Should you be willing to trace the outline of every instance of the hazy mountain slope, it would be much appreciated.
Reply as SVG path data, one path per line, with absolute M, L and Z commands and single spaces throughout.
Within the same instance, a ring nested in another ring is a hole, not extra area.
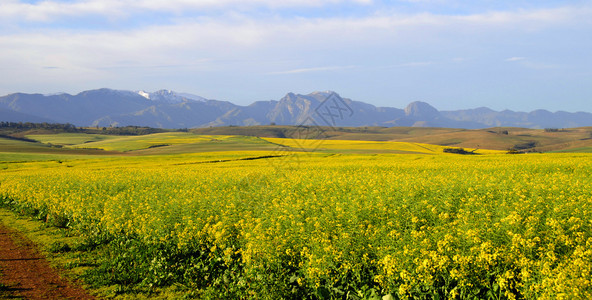
M 236 107 L 236 106 L 228 102 L 212 100 L 202 101 L 204 102 L 186 101 L 171 104 L 165 103 L 160 103 L 146 107 L 140 110 L 131 113 L 116 115 L 109 115 L 98 119 L 93 122 L 92 126 L 123 126 L 134 125 L 147 126 L 157 128 L 187 128 L 200 127 L 210 122 L 214 122 L 217 117 Z
M 483 108 L 453 111 L 442 111 L 441 115 L 449 119 L 464 122 L 471 122 L 479 124 L 483 127 L 494 127 L 498 126 L 511 127 L 540 128 L 572 128 L 592 125 L 592 114 L 583 112 L 572 113 L 561 111 L 555 112 L 539 109 L 529 113 L 523 112 L 517 112 L 506 110 L 498 112 L 490 109 L 482 107 Z
M 51 119 L 36 116 L 23 113 L 16 111 L 4 109 L 0 109 L 0 121 L 7 122 L 20 122 L 43 123 L 56 123 L 56 121 Z
M 88 126 L 92 124 L 94 120 L 117 112 L 118 114 L 131 113 L 145 108 L 150 102 L 143 97 L 132 92 L 109 90 L 111 89 L 102 89 L 98 90 L 86 91 L 76 95 L 62 94 L 58 95 L 46 96 L 39 94 L 23 94 L 21 93 L 13 94 L 0 98 L 0 108 L 47 119 L 62 123 L 71 123 L 80 126 Z

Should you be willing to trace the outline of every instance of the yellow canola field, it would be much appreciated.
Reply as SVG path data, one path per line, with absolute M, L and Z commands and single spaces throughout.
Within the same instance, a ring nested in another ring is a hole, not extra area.
M 208 158 L 188 155 L 44 162 L 14 163 L 0 175 L 0 197 L 17 209 L 44 212 L 52 218 L 61 218 L 88 236 L 107 234 L 133 239 L 160 249 L 167 247 L 200 259 L 167 260 L 156 257 L 146 258 L 146 273 L 164 282 L 179 281 L 202 297 L 225 295 L 246 298 L 270 298 L 343 297 L 347 294 L 415 298 L 440 296 L 444 298 L 571 299 L 592 299 L 592 156 L 585 154 L 497 155 L 468 156 L 450 155 L 419 155 L 297 154 L 299 159 L 283 166 L 281 157 L 239 160 L 258 153 L 246 155 L 237 152 L 229 159 L 217 162 L 213 153 Z M 340 142 L 326 141 L 322 147 L 338 147 Z
M 48 144 L 63 145 L 69 148 L 89 148 L 123 152 L 175 145 L 217 143 L 225 141 L 246 142 L 257 142 L 266 143 L 254 137 L 249 137 L 225 135 L 200 135 L 184 132 L 166 132 L 143 135 L 130 135 L 124 136 L 76 133 L 67 133 L 36 135 L 28 135 L 27 138 L 33 139 Z M 221 151 L 226 149 L 220 148 Z
M 226 139 L 231 136 L 217 136 L 195 135 L 190 133 L 176 132 L 166 133 L 160 133 L 138 136 L 125 136 L 94 142 L 77 145 L 75 146 L 79 148 L 98 148 L 109 151 L 126 151 L 142 149 L 159 146 L 170 145 L 175 145 L 195 143 L 206 142 L 214 140 Z
M 376 151 L 406 153 L 443 154 L 443 150 L 450 147 L 428 144 L 403 142 L 383 141 L 368 141 L 346 140 L 311 139 L 270 138 L 263 138 L 266 140 L 273 143 L 290 147 L 299 150 L 315 151 L 318 150 L 333 150 L 361 152 Z M 476 150 L 475 153 L 482 154 L 505 154 L 507 151 L 481 149 L 465 149 L 468 151 Z

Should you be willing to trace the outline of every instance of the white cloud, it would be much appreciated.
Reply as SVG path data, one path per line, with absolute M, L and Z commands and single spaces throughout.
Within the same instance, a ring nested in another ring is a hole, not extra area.
M 563 67 L 559 64 L 555 64 L 539 62 L 532 61 L 524 57 L 511 57 L 506 59 L 505 60 L 505 61 L 510 62 L 517 62 L 520 66 L 531 69 L 538 70 L 545 70 L 558 69 Z
M 512 55 L 536 53 L 538 40 L 529 40 L 533 33 L 552 39 L 575 28 L 582 32 L 591 27 L 592 12 L 589 8 L 575 7 L 564 7 L 553 9 L 486 13 L 469 15 L 405 14 L 388 12 L 346 17 L 282 17 L 278 15 L 254 17 L 243 11 L 189 18 L 180 17 L 170 21 L 168 25 L 153 25 L 128 29 L 94 30 L 50 26 L 30 30 L 25 27 L 0 33 L 0 67 L 12 73 L 0 85 L 12 90 L 21 82 L 28 82 L 32 86 L 47 84 L 47 78 L 58 78 L 66 84 L 84 81 L 85 87 L 96 87 L 97 82 L 127 82 L 135 77 L 140 84 L 149 75 L 151 80 L 166 80 L 173 81 L 203 74 L 203 78 L 212 78 L 212 74 L 219 74 L 218 82 L 231 82 L 230 78 L 243 76 L 253 78 L 258 75 L 304 74 L 352 69 L 357 72 L 343 72 L 349 75 L 361 74 L 368 75 L 368 82 L 380 82 L 389 76 L 398 72 L 425 74 L 445 69 L 452 58 L 463 63 L 455 66 L 465 68 L 481 63 L 480 69 L 485 70 L 490 62 L 499 58 L 524 64 L 536 59 L 533 54 L 526 59 Z M 346 1 L 302 1 L 290 0 L 281 4 L 272 4 L 284 1 L 259 0 L 240 5 L 237 0 L 207 1 L 172 0 L 168 1 L 144 0 L 137 1 L 91 0 L 84 2 L 64 2 L 50 1 L 40 2 L 34 7 L 14 1 L 0 0 L 0 23 L 9 22 L 19 14 L 30 19 L 49 20 L 66 15 L 98 14 L 125 17 L 140 11 L 161 9 L 171 11 L 183 7 L 188 8 L 245 5 L 261 6 L 286 5 L 300 6 L 329 5 Z M 372 78 L 370 72 L 384 73 L 382 78 Z M 530 64 L 528 68 L 544 68 L 549 66 Z M 574 45 L 588 43 L 583 36 Z M 272 79 L 283 80 L 283 76 L 267 76 Z M 496 54 L 485 58 L 487 50 Z
M 272 72 L 271 72 L 267 74 L 274 75 L 297 74 L 302 73 L 318 72 L 331 71 L 350 69 L 354 68 L 356 66 L 331 66 L 327 67 L 321 67 L 305 68 L 301 68 L 284 71 Z
M 243 49 L 263 47 L 287 47 L 297 46 L 307 50 L 312 48 L 363 47 L 366 43 L 377 43 L 381 45 L 402 45 L 417 42 L 423 43 L 431 39 L 438 41 L 440 32 L 461 36 L 466 32 L 476 31 L 478 35 L 484 35 L 488 32 L 512 29 L 511 33 L 523 31 L 531 31 L 533 27 L 543 28 L 563 22 L 575 22 L 592 19 L 592 11 L 574 8 L 567 13 L 568 8 L 527 12 L 514 12 L 478 14 L 467 16 L 449 16 L 429 14 L 409 15 L 386 15 L 382 14 L 352 18 L 301 18 L 283 19 L 271 18 L 255 19 L 246 15 L 236 14 L 222 18 L 212 18 L 206 17 L 184 20 L 172 25 L 150 26 L 127 30 L 99 31 L 68 29 L 43 29 L 11 35 L 11 34 L 0 35 L 0 45 L 10 49 L 17 46 L 35 48 L 56 47 L 66 50 L 71 48 L 58 46 L 67 44 L 97 53 L 129 53 L 162 51 L 172 54 L 178 51 L 202 49 L 217 53 L 236 52 L 237 48 Z M 88 2 L 94 4 L 92 11 L 107 11 L 118 5 L 130 5 L 128 1 L 106 0 Z M 151 5 L 158 6 L 164 2 L 185 3 L 208 3 L 217 1 L 203 1 L 173 0 L 167 1 L 143 0 L 138 2 L 145 6 Z M 82 6 L 79 2 L 68 4 L 47 1 L 37 5 L 58 6 L 71 5 L 71 12 L 92 8 Z M 272 2 L 265 0 L 256 0 L 252 2 Z M 514 57 L 507 60 L 515 61 L 521 58 Z M 221 0 L 226 3 L 239 0 Z M 79 52 L 82 57 L 85 52 Z
M 82 17 L 90 15 L 102 16 L 110 19 L 117 18 L 123 18 L 147 12 L 161 13 L 165 12 L 180 14 L 192 11 L 206 14 L 212 10 L 237 11 L 252 11 L 261 8 L 275 9 L 317 7 L 340 5 L 346 3 L 368 6 L 373 5 L 373 0 L 224 0 L 94 0 L 62 1 L 50 0 L 38 2 L 34 4 L 24 3 L 17 0 L 3 0 L 0 4 L 0 22 L 23 21 L 51 22 L 63 17 Z M 587 6 L 582 7 L 574 6 L 567 6 L 557 8 L 510 11 L 497 11 L 467 15 L 435 14 L 427 12 L 403 15 L 385 13 L 378 10 L 376 15 L 370 17 L 373 21 L 390 23 L 394 20 L 400 25 L 404 23 L 411 24 L 426 24 L 457 23 L 489 25 L 495 24 L 499 25 L 503 24 L 510 25 L 517 22 L 546 23 L 566 22 L 571 20 L 575 22 L 583 21 L 590 23 L 591 8 Z M 357 18 L 365 19 L 361 16 Z
M 96 15 L 102 15 L 110 17 L 127 15 L 121 2 L 116 0 L 107 0 L 99 1 L 95 0 L 87 1 L 70 2 L 44 1 L 35 4 L 23 3 L 16 1 L 9 1 L 0 4 L 0 15 L 5 21 L 12 20 L 19 20 L 48 22 L 60 17 L 67 16 L 76 16 L 80 17 L 91 14 Z
M 51 0 L 43 1 L 33 4 L 25 3 L 15 0 L 4 0 L 0 5 L 0 16 L 6 21 L 12 19 L 34 21 L 49 22 L 62 17 L 80 17 L 88 15 L 98 15 L 110 18 L 129 16 L 144 11 L 182 13 L 188 10 L 215 10 L 219 9 L 238 10 L 246 8 L 253 8 L 264 7 L 274 9 L 298 7 L 320 7 L 330 5 L 336 5 L 349 2 L 361 5 L 370 5 L 373 0 L 285 0 L 281 1 L 273 0 L 82 0 L 66 2 Z
M 382 47 L 393 48 L 417 47 L 427 43 L 441 43 L 438 33 L 445 32 L 460 40 L 467 39 L 466 33 L 488 36 L 486 32 L 503 32 L 510 27 L 512 34 L 537 27 L 551 26 L 547 22 L 572 22 L 572 18 L 582 17 L 582 10 L 572 9 L 573 15 L 567 14 L 565 8 L 558 8 L 556 14 L 546 11 L 485 14 L 468 16 L 446 16 L 429 14 L 413 15 L 377 15 L 355 18 L 300 18 L 287 20 L 277 19 L 265 19 L 257 20 L 241 14 L 223 19 L 204 18 L 182 21 L 175 25 L 152 26 L 129 30 L 107 31 L 78 31 L 74 29 L 46 29 L 41 31 L 0 36 L 0 52 L 8 65 L 18 63 L 34 65 L 92 68 L 109 65 L 122 61 L 142 63 L 148 61 L 155 65 L 177 65 L 185 61 L 200 60 L 204 58 L 218 60 L 259 58 L 265 60 L 267 54 L 274 53 L 276 59 L 288 59 L 293 55 L 314 57 L 316 52 L 326 53 L 333 51 L 338 54 L 344 49 L 378 48 Z M 112 9 L 110 5 L 130 5 L 125 1 L 109 0 L 100 2 L 92 0 L 94 10 L 101 11 Z M 298 73 L 325 70 L 332 67 L 310 68 L 294 67 L 282 73 Z M 40 6 L 66 5 L 83 9 L 80 3 L 68 4 L 53 2 L 41 2 Z M 420 61 L 396 66 L 426 66 L 432 62 Z M 143 5 L 161 5 L 161 1 L 142 0 Z M 475 33 L 470 32 L 480 25 L 488 25 Z M 172 0 L 176 3 L 194 3 L 195 1 Z M 506 61 L 519 61 L 522 57 L 510 57 Z M 499 23 L 501 29 L 491 25 Z M 198 1 L 203 4 L 212 1 Z M 541 15 L 549 17 L 532 17 Z M 522 29 L 528 25 L 529 29 Z

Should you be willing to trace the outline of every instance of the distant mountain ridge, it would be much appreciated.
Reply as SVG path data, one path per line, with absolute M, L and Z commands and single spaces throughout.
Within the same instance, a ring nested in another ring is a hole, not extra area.
M 552 113 L 546 110 L 536 110 L 531 112 L 495 111 L 484 107 L 472 109 L 449 111 L 439 111 L 427 103 L 418 101 L 411 103 L 403 109 L 388 107 L 380 107 L 342 97 L 332 91 L 314 92 L 306 95 L 289 93 L 279 100 L 257 101 L 247 106 L 236 105 L 231 102 L 207 99 L 196 95 L 186 94 L 165 90 L 153 92 L 103 89 L 85 91 L 75 95 L 63 93 L 49 95 L 17 93 L 0 97 L 0 121 L 19 122 L 44 122 L 69 123 L 79 126 L 148 126 L 158 128 L 186 128 L 233 125 L 238 126 L 265 125 L 269 124 L 288 125 L 361 126 L 386 126 L 440 127 L 473 129 L 493 127 L 562 128 L 592 126 L 592 114 L 585 112 L 570 113 L 561 111 Z M 323 115 L 331 117 L 329 122 Z

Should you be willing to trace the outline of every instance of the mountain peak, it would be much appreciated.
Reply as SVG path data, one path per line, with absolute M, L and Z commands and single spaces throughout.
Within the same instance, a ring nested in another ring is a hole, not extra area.
M 140 95 L 149 100 L 150 100 L 150 94 L 144 91 L 140 90 L 141 91 L 136 92 Z
M 170 90 L 166 89 L 161 89 L 151 94 L 166 96 L 171 96 L 176 95 L 176 93 Z
M 288 92 L 280 101 L 280 102 L 284 102 L 289 101 L 289 102 L 296 101 L 300 98 L 299 95 L 296 94 L 292 92 Z
M 126 97 L 131 96 L 137 96 L 137 93 L 135 93 L 131 91 L 125 90 L 121 90 L 106 88 L 101 88 L 99 89 L 89 90 L 81 92 L 74 96 L 91 97 L 117 97 L 122 96 Z M 62 96 L 67 95 L 69 94 L 62 94 Z
M 336 92 L 329 90 L 325 91 L 315 91 L 309 94 L 310 95 L 316 95 L 314 96 L 318 95 L 326 97 L 330 96 L 332 94 L 336 94 Z
M 404 111 L 406 116 L 415 118 L 424 119 L 428 119 L 438 117 L 440 114 L 438 110 L 429 104 L 425 102 L 418 101 L 414 101 L 407 106 Z
M 147 99 L 152 101 L 170 104 L 175 104 L 184 102 L 188 100 L 195 101 L 205 101 L 206 99 L 202 97 L 195 95 L 181 93 L 177 93 L 171 90 L 164 89 L 149 93 L 141 90 L 136 93 Z

